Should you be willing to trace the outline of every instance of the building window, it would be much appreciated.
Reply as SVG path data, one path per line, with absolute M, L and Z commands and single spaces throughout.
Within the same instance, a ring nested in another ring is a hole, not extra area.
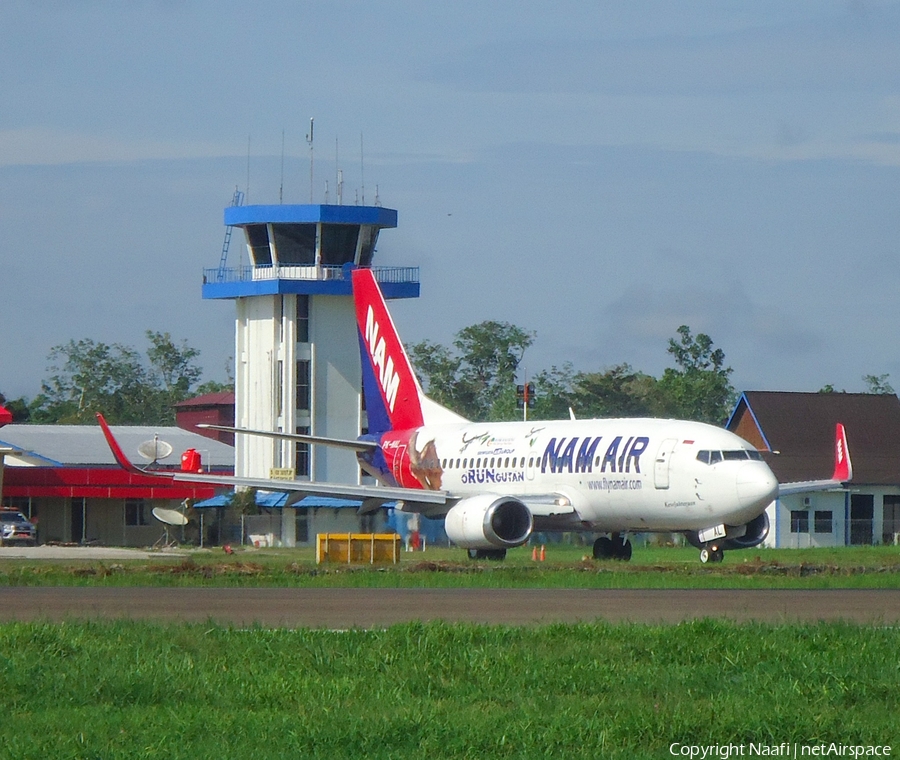
M 308 443 L 298 442 L 296 444 L 295 467 L 297 476 L 310 476 L 310 447 Z M 310 435 L 310 428 L 307 426 L 299 426 L 295 429 L 297 434 L 306 435 Z
M 809 512 L 806 510 L 791 510 L 791 520 L 790 533 L 809 533 Z
M 833 533 L 833 518 L 832 511 L 828 510 L 816 510 L 814 513 L 814 533 Z
M 888 545 L 896 544 L 900 536 L 900 495 L 892 494 L 883 495 L 883 528 L 882 543 Z
M 284 364 L 283 360 L 278 360 L 276 364 L 273 392 L 274 398 L 275 416 L 280 417 L 283 413 L 283 384 Z
M 298 360 L 297 365 L 296 407 L 296 409 L 305 411 L 310 409 L 310 392 L 311 370 L 311 364 L 309 360 Z
M 297 295 L 296 312 L 296 318 L 297 342 L 304 343 L 309 342 L 309 295 Z
M 125 523 L 126 527 L 136 527 L 145 526 L 149 524 L 147 516 L 147 505 L 144 499 L 127 499 L 125 502 Z
M 308 511 L 305 509 L 297 509 L 295 519 L 295 542 L 299 544 L 304 544 L 309 542 L 309 522 Z

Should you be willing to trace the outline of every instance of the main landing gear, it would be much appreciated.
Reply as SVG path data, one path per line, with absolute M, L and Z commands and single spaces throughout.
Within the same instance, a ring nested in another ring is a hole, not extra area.
M 500 561 L 506 558 L 506 549 L 468 549 L 467 551 L 469 559 L 478 560 L 491 560 Z
M 623 561 L 630 561 L 632 554 L 632 546 L 629 540 L 624 540 L 620 534 L 615 533 L 610 537 L 603 536 L 597 539 L 593 545 L 593 557 L 596 559 L 613 559 Z
M 723 561 L 724 555 L 724 550 L 718 543 L 710 543 L 701 548 L 700 553 L 700 560 L 702 564 L 713 563 L 719 563 Z

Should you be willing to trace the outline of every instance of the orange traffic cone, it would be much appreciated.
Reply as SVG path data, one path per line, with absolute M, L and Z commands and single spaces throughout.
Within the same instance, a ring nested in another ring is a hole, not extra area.
M 541 544 L 540 555 L 540 560 L 541 562 L 545 561 L 546 552 L 545 551 L 545 546 Z
M 534 548 L 533 546 L 532 557 L 532 561 L 537 561 L 538 559 L 538 551 L 536 545 Z

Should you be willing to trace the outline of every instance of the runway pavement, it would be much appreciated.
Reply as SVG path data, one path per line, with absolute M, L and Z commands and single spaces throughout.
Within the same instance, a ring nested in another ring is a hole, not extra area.
M 894 625 L 900 620 L 900 590 L 619 590 L 561 589 L 343 589 L 10 587 L 0 588 L 0 621 L 23 620 L 128 619 L 205 622 L 241 627 L 257 624 L 265 627 L 378 628 L 402 622 L 436 620 L 517 625 L 603 621 L 671 624 L 699 618 L 725 618 L 737 621 L 798 622 L 843 620 L 861 624 Z

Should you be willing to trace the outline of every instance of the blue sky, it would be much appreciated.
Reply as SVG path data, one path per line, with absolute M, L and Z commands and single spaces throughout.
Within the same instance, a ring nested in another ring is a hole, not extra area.
M 455 2 L 175 2 L 7 2 L 0 7 L 4 44 L 0 49 L 0 249 L 3 263 L 0 391 L 11 397 L 37 394 L 51 346 L 82 338 L 145 347 L 144 330 L 166 331 L 200 349 L 207 379 L 223 379 L 233 343 L 233 304 L 200 299 L 201 269 L 217 265 L 224 235 L 222 211 L 239 185 L 254 203 L 278 202 L 284 132 L 284 202 L 309 201 L 308 122 L 316 117 L 315 198 L 323 202 L 326 178 L 334 195 L 335 140 L 348 203 L 363 193 L 359 134 L 364 134 L 365 198 L 399 211 L 399 227 L 381 234 L 376 263 L 421 266 L 422 298 L 392 307 L 403 337 L 449 343 L 458 329 L 485 319 L 507 320 L 538 333 L 524 363 L 531 372 L 570 360 L 579 370 L 601 370 L 623 361 L 655 375 L 669 365 L 666 344 L 681 323 L 709 334 L 725 352 L 737 389 L 864 390 L 863 374 L 886 374 L 900 388 L 898 235 L 900 228 L 900 2 Z

